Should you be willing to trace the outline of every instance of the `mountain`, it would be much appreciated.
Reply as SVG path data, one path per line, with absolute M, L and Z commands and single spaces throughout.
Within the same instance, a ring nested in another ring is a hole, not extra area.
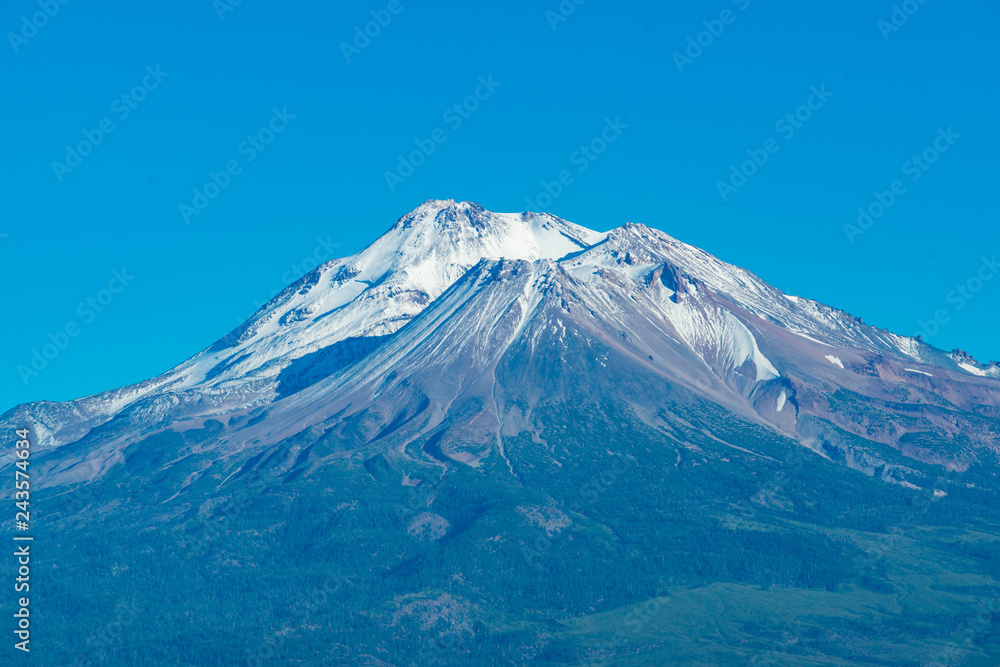
M 158 379 L 65 404 L 38 403 L 22 406 L 0 419 L 5 426 L 27 420 L 34 424 L 41 447 L 56 447 L 86 439 L 92 431 L 120 433 L 121 442 L 154 428 L 266 408 L 273 416 L 258 426 L 240 428 L 232 437 L 274 444 L 273 423 L 287 413 L 293 429 L 313 426 L 333 414 L 328 408 L 349 390 L 354 404 L 370 408 L 377 391 L 358 397 L 359 386 L 381 387 L 388 373 L 411 385 L 431 367 L 443 367 L 419 386 L 440 383 L 441 378 L 491 374 L 491 363 L 509 353 L 525 326 L 544 326 L 592 339 L 641 366 L 635 372 L 662 377 L 845 464 L 898 482 L 921 475 L 837 436 L 838 430 L 892 448 L 915 460 L 963 468 L 974 458 L 977 445 L 996 449 L 997 437 L 974 416 L 1000 416 L 1000 394 L 991 378 L 1000 378 L 1000 370 L 864 324 L 855 317 L 809 300 L 785 295 L 750 273 L 642 225 L 629 224 L 602 235 L 547 214 L 493 214 L 473 202 L 429 201 L 396 222 L 388 232 L 359 254 L 326 263 L 283 291 L 226 337 Z M 942 447 L 930 448 L 912 443 L 936 437 Z M 450 330 L 479 332 L 475 339 L 463 340 Z M 427 322 L 436 322 L 431 343 L 427 343 Z M 509 322 L 511 337 L 502 336 L 499 322 Z M 502 420 L 494 405 L 489 414 L 496 424 Z M 423 321 L 399 332 L 426 310 Z M 429 345 L 419 365 L 412 356 Z M 556 343 L 541 331 L 534 338 Z M 954 419 L 969 412 L 971 423 Z
M 916 664 L 1000 584 L 996 455 L 1000 448 L 1000 368 L 865 324 L 851 315 L 805 298 L 786 295 L 752 274 L 644 225 L 631 223 L 601 234 L 546 214 L 496 214 L 474 203 L 429 200 L 360 253 L 324 264 L 287 288 L 226 337 L 157 379 L 73 402 L 24 404 L 0 417 L 6 431 L 30 426 L 38 443 L 32 460 L 53 535 L 65 549 L 56 566 L 67 602 L 53 627 L 75 635 L 88 626 L 75 607 L 95 598 L 108 610 L 133 603 L 174 623 L 91 649 L 94 660 L 209 662 L 212 652 L 244 647 L 261 661 L 246 632 L 292 638 L 282 664 L 309 664 L 308 656 L 323 655 L 328 664 L 482 664 L 499 660 L 543 664 L 661 664 L 664 655 L 685 655 L 684 664 L 741 664 L 780 652 L 785 664 Z M 159 570 L 181 573 L 200 561 L 198 577 L 177 589 L 198 613 L 218 620 L 222 636 L 202 637 L 210 652 L 198 654 L 191 618 L 180 613 Z M 289 618 L 280 605 L 282 589 L 307 594 L 333 568 L 343 604 L 305 605 L 307 620 Z M 80 562 L 126 568 L 132 574 L 111 594 L 84 582 Z M 999 655 L 989 632 L 978 632 L 979 648 L 957 647 L 948 655 L 964 659 Z M 671 617 L 681 608 L 703 610 L 694 645 Z M 793 619 L 807 628 L 794 642 L 780 639 Z M 237 616 L 251 591 L 264 597 L 244 619 Z M 98 556 L 86 544 L 98 530 L 108 549 Z M 883 634 L 864 633 L 864 619 L 876 619 Z M 709 620 L 713 609 L 735 609 L 725 621 Z M 292 585 L 278 577 L 278 563 L 296 576 Z M 177 653 L 156 655 L 153 637 Z
M 89 429 L 102 424 L 126 410 L 138 412 L 137 422 L 177 418 L 183 415 L 266 405 L 279 395 L 278 376 L 294 362 L 299 362 L 289 373 L 308 373 L 310 361 L 322 372 L 322 363 L 344 363 L 401 328 L 483 257 L 535 260 L 558 257 L 589 246 L 603 236 L 552 216 L 531 214 L 515 215 L 494 214 L 473 203 L 448 202 L 429 201 L 395 223 L 389 231 L 359 254 L 325 263 L 282 291 L 237 329 L 207 349 L 162 376 L 143 383 L 64 404 L 38 403 L 16 409 L 15 417 L 34 421 L 41 446 L 55 446 L 72 442 Z

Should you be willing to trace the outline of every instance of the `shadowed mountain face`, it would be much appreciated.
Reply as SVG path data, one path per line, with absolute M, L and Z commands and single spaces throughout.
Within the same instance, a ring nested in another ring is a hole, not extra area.
M 281 293 L 233 333 L 158 379 L 75 402 L 23 404 L 0 418 L 7 430 L 28 426 L 38 438 L 33 464 L 61 551 L 53 629 L 86 635 L 89 620 L 75 612 L 88 599 L 109 610 L 136 605 L 169 620 L 161 628 L 128 628 L 120 640 L 87 649 L 93 661 L 167 658 L 187 664 L 215 664 L 196 647 L 280 664 L 446 664 L 533 663 L 542 664 L 748 664 L 959 664 L 998 655 L 992 625 L 978 626 L 971 645 L 950 639 L 1000 585 L 1000 540 L 996 535 L 997 450 L 1000 445 L 1000 369 L 867 325 L 844 312 L 778 291 L 752 274 L 640 224 L 597 233 L 545 214 L 497 214 L 451 201 L 427 201 L 360 254 L 323 265 Z M 183 572 L 196 562 L 200 572 L 178 588 L 198 616 L 218 619 L 219 635 L 199 637 L 155 568 Z M 100 588 L 83 577 L 85 564 L 126 565 L 143 588 Z M 328 599 L 291 615 L 281 605 L 283 590 L 306 596 L 317 589 Z M 108 549 L 92 554 L 86 540 L 99 530 Z M 53 641 L 62 657 L 79 648 L 70 640 Z M 262 601 L 242 615 L 251 594 Z

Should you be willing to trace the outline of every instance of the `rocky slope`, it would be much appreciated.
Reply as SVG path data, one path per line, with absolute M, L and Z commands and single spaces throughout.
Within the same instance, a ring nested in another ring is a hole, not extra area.
M 222 452 L 269 448 L 299 433 L 330 433 L 363 414 L 366 428 L 357 445 L 407 455 L 406 444 L 465 414 L 459 435 L 441 442 L 443 456 L 474 466 L 490 455 L 504 457 L 501 435 L 544 428 L 532 421 L 532 385 L 542 384 L 536 374 L 560 372 L 612 395 L 639 377 L 685 390 L 692 404 L 704 401 L 796 440 L 818 454 L 891 482 L 920 486 L 926 475 L 907 461 L 960 470 L 1000 445 L 995 419 L 1000 412 L 1000 368 L 942 352 L 918 340 L 868 326 L 853 316 L 807 299 L 785 295 L 753 275 L 656 230 L 630 223 L 602 235 L 546 214 L 492 214 L 475 203 L 431 200 L 395 223 L 389 231 L 357 255 L 328 262 L 290 286 L 231 334 L 166 374 L 142 384 L 63 404 L 37 403 L 17 407 L 0 420 L 8 424 L 32 423 L 43 448 L 75 447 L 53 457 L 53 482 L 87 480 L 119 463 L 122 448 L 139 437 L 165 429 L 184 430 L 212 418 L 231 423 L 212 443 Z M 634 412 L 659 428 L 672 428 L 659 396 L 624 395 Z M 497 370 L 503 366 L 522 376 L 515 386 L 500 383 Z M 538 357 L 558 357 L 558 368 L 537 368 Z

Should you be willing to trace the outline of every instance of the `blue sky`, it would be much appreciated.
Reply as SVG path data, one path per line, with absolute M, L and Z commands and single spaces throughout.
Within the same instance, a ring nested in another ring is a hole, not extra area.
M 631 221 L 656 227 L 756 273 L 788 293 L 815 298 L 900 333 L 914 335 L 941 310 L 946 318 L 929 342 L 946 349 L 961 347 L 982 360 L 1000 359 L 1000 280 L 975 281 L 1000 247 L 997 211 L 997 6 L 985 0 L 910 0 L 894 14 L 893 2 L 808 3 L 754 0 L 653 3 L 592 0 L 507 3 L 423 2 L 419 0 L 274 3 L 199 0 L 151 6 L 117 0 L 100 3 L 12 0 L 1 14 L 0 81 L 5 92 L 0 259 L 4 317 L 0 335 L 0 411 L 27 400 L 74 398 L 155 376 L 211 344 L 320 258 L 353 253 L 372 241 L 402 215 L 429 198 L 470 199 L 496 211 L 525 211 L 564 170 L 573 178 L 544 209 L 600 231 Z M 64 347 L 25 383 L 17 369 L 49 343 Z M 851 231 L 860 207 L 876 212 L 882 215 Z M 411 174 L 398 159 L 423 149 Z M 453 107 L 478 93 L 472 111 Z M 732 177 L 733 165 L 753 175 Z

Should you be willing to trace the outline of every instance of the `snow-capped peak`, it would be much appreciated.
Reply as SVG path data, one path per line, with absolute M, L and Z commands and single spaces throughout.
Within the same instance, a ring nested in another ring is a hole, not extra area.
M 266 305 L 221 345 L 217 344 L 177 370 L 187 387 L 207 382 L 216 387 L 246 377 L 263 378 L 276 376 L 291 361 L 349 338 L 392 335 L 482 259 L 556 259 L 587 248 L 604 235 L 547 214 L 489 212 L 477 203 L 450 200 L 429 200 L 397 221 L 388 231 L 361 252 L 320 266 Z
M 643 338 L 629 334 L 624 321 L 639 312 L 647 325 L 683 349 L 684 361 L 725 380 L 743 396 L 756 392 L 774 392 L 767 405 L 776 406 L 781 391 L 793 398 L 785 352 L 805 345 L 809 348 L 795 364 L 807 363 L 824 377 L 848 378 L 852 369 L 871 369 L 863 354 L 887 354 L 905 358 L 905 368 L 915 368 L 914 363 L 946 368 L 973 380 L 1000 375 L 1000 366 L 983 367 L 970 360 L 949 357 L 920 341 L 873 328 L 846 313 L 804 298 L 789 298 L 753 274 L 645 225 L 630 223 L 603 234 L 544 213 L 492 213 L 475 202 L 430 199 L 395 222 L 387 232 L 359 253 L 323 264 L 280 293 L 240 327 L 204 351 L 152 381 L 67 404 L 42 408 L 47 445 L 70 441 L 79 433 L 126 412 L 166 419 L 265 406 L 379 347 L 434 303 L 474 267 L 484 262 L 537 262 L 539 274 L 566 276 L 568 290 L 587 295 L 581 307 L 610 326 L 614 321 L 624 342 Z M 650 347 L 641 356 L 652 362 L 660 352 Z M 834 370 L 824 354 L 843 360 Z

